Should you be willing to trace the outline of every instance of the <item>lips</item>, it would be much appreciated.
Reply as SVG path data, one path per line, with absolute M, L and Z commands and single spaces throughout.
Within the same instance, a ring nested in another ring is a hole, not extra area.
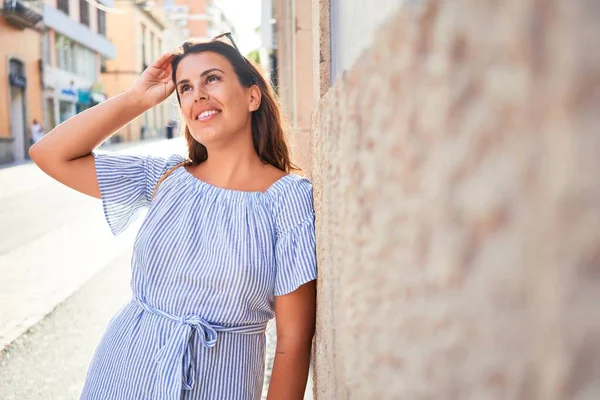
M 215 115 L 221 112 L 221 110 L 213 106 L 203 106 L 205 107 L 198 108 L 194 110 L 195 121 L 196 120 L 203 121 L 211 118 Z
M 196 119 L 199 120 L 203 120 L 208 118 L 211 116 L 216 114 L 220 112 L 221 111 L 215 110 L 208 110 L 199 114 Z

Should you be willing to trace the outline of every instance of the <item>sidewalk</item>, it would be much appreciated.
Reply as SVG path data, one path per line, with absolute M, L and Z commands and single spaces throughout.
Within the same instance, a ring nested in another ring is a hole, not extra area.
M 4 288 L 0 293 L 0 350 L 34 325 L 109 263 L 133 241 L 133 233 L 127 233 L 116 238 L 112 236 L 105 221 L 101 203 L 98 199 L 83 195 L 53 180 L 45 174 L 31 161 L 0 169 L 0 237 L 0 274 Z M 185 150 L 184 142 L 179 138 L 171 140 L 161 139 L 133 143 L 105 146 L 99 149 L 103 151 L 120 151 L 166 155 Z

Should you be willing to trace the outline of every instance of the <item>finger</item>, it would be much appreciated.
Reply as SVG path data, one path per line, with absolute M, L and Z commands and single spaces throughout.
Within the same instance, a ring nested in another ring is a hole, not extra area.
M 172 54 L 164 54 L 152 64 L 153 67 L 159 69 L 164 69 L 170 66 L 170 63 L 172 59 Z
M 173 91 L 174 91 L 175 87 L 174 81 L 170 80 L 165 84 L 165 93 L 167 98 Z
M 154 67 L 161 69 L 166 65 L 164 64 L 170 64 L 171 61 L 173 57 L 173 53 L 172 52 L 168 52 L 163 54 L 150 65 Z
M 171 77 L 172 69 L 170 63 L 166 63 L 168 64 L 164 65 L 160 68 L 159 69 L 156 75 L 158 77 L 156 78 L 162 79 L 169 78 Z

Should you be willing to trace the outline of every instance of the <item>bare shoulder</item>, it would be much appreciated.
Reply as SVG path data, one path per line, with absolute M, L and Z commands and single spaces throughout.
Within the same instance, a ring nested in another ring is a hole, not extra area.
M 265 182 L 265 183 L 269 185 L 274 183 L 285 176 L 289 174 L 277 168 L 272 165 L 268 164 L 265 164 L 263 168 L 263 178 Z

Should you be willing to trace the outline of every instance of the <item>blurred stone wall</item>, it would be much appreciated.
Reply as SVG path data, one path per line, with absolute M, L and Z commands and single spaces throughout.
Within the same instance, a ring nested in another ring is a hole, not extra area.
M 319 101 L 312 128 L 312 171 L 317 219 L 319 273 L 317 334 L 315 344 L 315 393 L 317 399 L 555 399 L 600 399 L 600 73 L 600 1 L 521 0 L 499 1 L 463 0 L 406 3 L 379 28 L 370 46 Z

